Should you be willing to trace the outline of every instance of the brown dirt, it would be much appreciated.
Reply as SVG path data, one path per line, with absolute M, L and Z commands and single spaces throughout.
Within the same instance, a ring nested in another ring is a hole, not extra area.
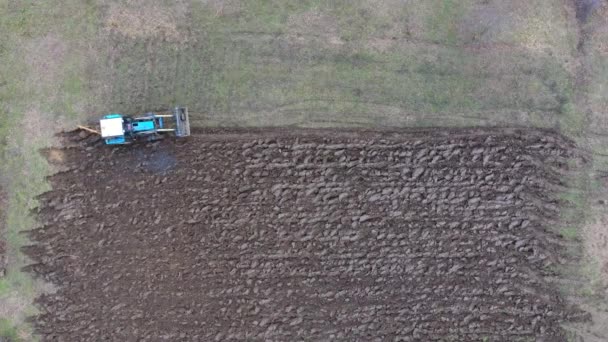
M 426 130 L 391 132 L 307 130 L 204 130 L 185 141 L 166 140 L 159 143 L 112 148 L 82 140 L 63 150 L 65 170 L 50 178 L 54 190 L 42 196 L 38 216 L 43 227 L 30 232 L 37 244 L 24 249 L 37 262 L 28 269 L 60 286 L 57 292 L 38 299 L 42 313 L 34 323 L 43 340 L 78 341 L 208 341 L 385 340 L 408 341 L 566 341 L 561 322 L 587 317 L 566 305 L 547 280 L 560 257 L 561 239 L 546 228 L 558 214 L 559 203 L 550 195 L 562 186 L 558 178 L 572 154 L 571 144 L 552 132 L 532 130 Z

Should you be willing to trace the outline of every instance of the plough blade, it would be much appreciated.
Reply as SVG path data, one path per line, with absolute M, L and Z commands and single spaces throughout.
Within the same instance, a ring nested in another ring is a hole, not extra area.
M 187 107 L 175 107 L 173 111 L 175 122 L 176 127 L 175 134 L 178 137 L 186 137 L 190 135 L 190 125 L 189 120 L 188 111 Z

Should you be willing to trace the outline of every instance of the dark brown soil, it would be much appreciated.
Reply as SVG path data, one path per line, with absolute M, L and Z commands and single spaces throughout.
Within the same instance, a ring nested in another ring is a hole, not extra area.
M 522 340 L 566 341 L 560 323 L 580 316 L 565 304 L 544 278 L 559 257 L 560 239 L 546 228 L 557 218 L 559 205 L 551 196 L 561 186 L 559 176 L 571 154 L 571 144 L 551 132 L 530 130 L 433 130 L 393 132 L 266 130 L 253 131 L 205 130 L 186 140 L 113 148 L 81 141 L 66 149 L 66 170 L 50 178 L 54 190 L 42 196 L 38 217 L 43 226 L 30 234 L 39 243 L 25 250 L 37 262 L 29 269 L 59 286 L 58 292 L 38 298 L 43 313 L 35 319 L 36 328 L 46 341 L 328 341 L 515 341 Z

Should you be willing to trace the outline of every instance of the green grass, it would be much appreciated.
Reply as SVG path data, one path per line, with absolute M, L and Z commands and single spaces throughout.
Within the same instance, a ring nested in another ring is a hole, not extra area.
M 588 165 L 580 163 L 572 159 L 567 161 L 568 168 L 570 172 L 564 179 L 567 185 L 567 189 L 557 195 L 562 203 L 560 211 L 560 220 L 564 226 L 560 227 L 560 232 L 565 238 L 574 240 L 580 236 L 580 232 L 587 221 L 590 213 L 588 209 L 589 205 L 589 195 L 593 179 L 589 174 L 587 169 Z
M 4 277 L 0 279 L 0 298 L 7 296 L 10 292 L 11 286 L 10 282 L 7 277 Z
M 29 274 L 21 272 L 21 268 L 31 262 L 19 249 L 30 243 L 23 232 L 34 227 L 36 223 L 29 211 L 38 204 L 33 198 L 50 188 L 45 178 L 50 172 L 48 164 L 38 151 L 52 141 L 53 131 L 58 128 L 52 124 L 57 117 L 68 122 L 82 116 L 80 103 L 87 98 L 84 85 L 84 55 L 76 53 L 61 53 L 70 46 L 64 39 L 64 35 L 74 37 L 88 31 L 86 25 L 73 25 L 79 20 L 77 14 L 82 7 L 78 1 L 67 1 L 61 6 L 33 1 L 9 2 L 0 0 L 0 29 L 4 33 L 0 38 L 0 54 L 3 61 L 0 65 L 0 145 L 0 180 L 8 198 L 2 237 L 7 243 L 7 258 L 9 262 L 6 274 L 0 281 L 0 304 L 9 313 L 7 317 L 0 317 L 0 336 L 16 340 L 37 340 L 24 318 L 38 313 L 32 303 L 34 299 L 46 285 L 33 279 Z M 38 60 L 32 54 L 42 55 Z M 65 9 L 76 10 L 73 13 Z
M 458 30 L 458 22 L 464 15 L 470 5 L 471 1 L 465 0 L 441 0 L 439 1 L 430 1 L 426 2 L 427 6 L 431 6 L 431 12 L 434 15 L 429 15 L 427 24 L 428 26 L 429 37 L 432 41 L 449 45 L 455 45 L 459 43 Z
M 17 329 L 15 328 L 10 320 L 6 319 L 0 318 L 0 337 L 6 338 L 10 341 L 16 341 L 20 340 L 17 333 Z
M 573 260 L 581 260 L 583 253 L 582 247 L 580 243 L 584 237 L 583 232 L 586 223 L 591 214 L 588 212 L 589 190 L 588 192 L 590 178 L 587 172 L 582 166 L 578 166 L 575 161 L 569 159 L 568 166 L 571 174 L 567 175 L 564 180 L 568 187 L 562 192 L 558 194 L 558 199 L 562 202 L 559 215 L 559 224 L 555 228 L 555 232 L 570 243 L 564 252 L 564 256 L 568 257 Z M 581 267 L 576 262 L 557 268 L 558 273 L 570 278 L 579 278 L 584 275 L 580 274 Z M 572 292 L 572 289 L 562 289 L 565 293 Z
M 202 56 L 185 61 L 175 70 L 180 76 L 173 96 L 166 94 L 167 90 L 161 87 L 144 92 L 134 78 L 114 80 L 118 83 L 113 99 L 129 113 L 145 108 L 163 108 L 174 98 L 189 105 L 195 113 L 213 113 L 217 116 L 241 120 L 242 124 L 273 125 L 290 122 L 290 112 L 311 112 L 308 122 L 315 120 L 314 113 L 321 110 L 331 121 L 347 123 L 358 114 L 399 126 L 408 126 L 411 114 L 419 116 L 435 113 L 448 120 L 459 113 L 486 112 L 489 120 L 527 124 L 501 115 L 504 111 L 557 112 L 561 109 L 554 97 L 566 96 L 560 92 L 543 86 L 535 75 L 497 76 L 472 75 L 457 69 L 457 65 L 473 68 L 477 57 L 455 51 L 447 53 L 445 62 L 430 63 L 417 57 L 418 52 L 383 54 L 364 52 L 336 53 L 319 64 L 297 63 L 295 69 L 290 61 L 271 64 L 259 64 L 255 51 L 234 52 L 241 47 L 234 47 L 233 53 L 240 58 L 226 60 L 224 56 Z M 488 83 L 507 82 L 518 82 L 522 86 L 512 98 L 490 93 Z M 253 124 L 248 118 L 264 112 L 268 119 Z M 127 74 L 128 65 L 118 65 L 118 74 Z M 167 70 L 155 70 L 150 78 L 162 78 L 154 73 L 167 74 Z M 267 48 L 258 46 L 260 55 Z M 124 58 L 124 63 L 133 63 L 130 58 Z M 136 45 L 133 50 L 144 49 Z M 168 48 L 167 55 L 174 53 Z M 216 42 L 217 46 L 227 42 Z M 211 63 L 200 63 L 210 59 Z M 221 68 L 213 67 L 224 64 Z
M 597 180 L 592 178 L 590 174 L 593 166 L 589 164 L 577 166 L 575 162 L 569 161 L 568 165 L 572 173 L 566 180 L 568 184 L 568 189 L 560 194 L 559 198 L 563 203 L 560 215 L 561 225 L 557 231 L 563 238 L 573 243 L 566 250 L 565 254 L 572 262 L 559 267 L 555 270 L 564 277 L 576 281 L 576 285 L 566 285 L 560 290 L 567 296 L 574 296 L 586 298 L 592 302 L 602 303 L 606 299 L 602 297 L 602 277 L 601 262 L 591 255 L 586 254 L 580 242 L 585 238 L 585 226 L 595 214 L 591 208 L 589 202 L 596 192 L 601 188 Z
M 577 240 L 580 236 L 579 228 L 575 227 L 566 227 L 561 229 L 560 228 L 559 234 L 563 237 L 569 240 Z
M 586 285 L 582 290 L 582 295 L 583 295 L 589 298 L 601 298 L 602 293 L 603 293 L 601 276 L 602 272 L 601 268 L 601 264 L 598 260 L 594 260 L 583 265 L 582 273 L 587 277 L 588 281 Z
M 380 10 L 364 1 L 257 1 L 242 2 L 236 15 L 219 15 L 217 9 L 200 3 L 192 4 L 190 18 L 183 23 L 191 32 L 188 44 L 149 39 L 129 39 L 116 34 L 108 37 L 103 27 L 103 17 L 92 3 L 67 2 L 58 7 L 31 1 L 11 6 L 4 30 L 23 38 L 34 38 L 50 32 L 69 43 L 70 52 L 65 64 L 65 74 L 52 86 L 59 89 L 53 103 L 41 103 L 53 112 L 62 112 L 75 119 L 84 108 L 91 108 L 91 117 L 103 111 L 121 111 L 131 113 L 170 106 L 177 102 L 189 105 L 196 119 L 224 124 L 257 125 L 309 124 L 333 122 L 337 125 L 359 122 L 395 126 L 406 126 L 427 121 L 452 123 L 472 121 L 458 118 L 481 112 L 486 123 L 549 126 L 559 125 L 579 133 L 586 122 L 572 103 L 571 76 L 562 63 L 572 54 L 570 28 L 554 5 L 523 13 L 529 24 L 518 26 L 512 35 L 504 34 L 496 39 L 498 43 L 526 44 L 531 40 L 552 46 L 553 52 L 513 50 L 496 56 L 485 56 L 461 47 L 466 43 L 458 34 L 461 23 L 478 5 L 478 1 L 441 0 L 411 3 Z M 342 40 L 342 45 L 334 46 L 308 37 L 325 34 L 322 25 L 306 32 L 302 43 L 294 44 L 289 34 L 294 17 L 322 12 L 330 23 L 337 25 L 336 39 Z M 382 52 L 371 48 L 370 40 L 395 37 L 397 41 Z M 88 46 L 94 47 L 96 61 L 87 66 L 85 52 Z M 99 86 L 90 91 L 87 81 L 109 86 L 108 91 Z M 548 24 L 541 27 L 535 24 L 543 21 Z
M 187 104 L 193 114 L 193 121 L 214 125 L 266 126 L 272 125 L 313 124 L 405 126 L 428 121 L 440 124 L 480 122 L 469 118 L 475 115 L 482 117 L 485 125 L 500 124 L 551 127 L 576 121 L 572 114 L 571 76 L 561 60 L 571 55 L 570 47 L 562 41 L 552 55 L 536 51 L 526 52 L 520 49 L 490 57 L 462 47 L 463 42 L 456 33 L 462 20 L 470 12 L 475 1 L 439 0 L 398 6 L 382 11 L 364 1 L 343 1 L 331 2 L 309 1 L 295 2 L 253 1 L 243 2 L 237 15 L 218 15 L 216 9 L 202 4 L 192 5 L 192 19 L 188 21 L 192 44 L 123 39 L 118 35 L 111 37 L 113 62 L 91 70 L 93 78 L 111 86 L 111 92 L 103 97 L 103 103 L 92 103 L 93 108 L 134 113 L 147 109 L 166 108 L 176 102 Z M 308 15 L 322 23 L 311 26 L 298 41 L 291 36 L 293 20 Z M 325 40 L 322 24 L 337 26 L 334 39 L 342 42 L 336 46 Z M 373 39 L 391 39 L 396 38 L 384 51 L 371 48 Z M 563 31 L 566 24 L 559 18 L 551 24 Z M 553 36 L 545 37 L 544 32 L 537 40 L 550 43 Z M 542 18 L 548 13 L 540 12 L 534 18 Z M 108 58 L 101 49 L 101 60 Z M 317 20 L 318 13 L 326 15 Z M 405 28 L 411 31 L 407 37 Z
M 10 186 L 8 190 L 8 206 L 6 214 L 5 230 L 3 236 L 7 243 L 7 256 L 9 261 L 6 274 L 0 281 L 0 303 L 12 311 L 9 317 L 0 317 L 7 322 L 11 322 L 16 329 L 29 333 L 30 329 L 24 322 L 24 318 L 37 312 L 31 304 L 33 298 L 39 294 L 42 284 L 32 279 L 30 275 L 22 272 L 21 268 L 31 262 L 18 250 L 21 246 L 29 244 L 28 239 L 21 233 L 35 226 L 35 220 L 29 215 L 29 210 L 36 205 L 33 197 L 50 188 L 43 177 L 49 173 L 45 160 L 37 153 L 37 148 L 41 146 L 41 142 L 24 142 L 20 145 L 27 148 L 18 155 L 2 157 L 2 170 L 11 176 Z

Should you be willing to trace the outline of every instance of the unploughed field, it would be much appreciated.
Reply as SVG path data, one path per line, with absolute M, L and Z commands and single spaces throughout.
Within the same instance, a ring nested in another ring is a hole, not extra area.
M 66 135 L 66 148 L 52 152 L 61 156 L 63 171 L 49 178 L 54 190 L 42 195 L 37 213 L 41 226 L 29 233 L 36 243 L 24 249 L 36 261 L 28 269 L 58 286 L 57 291 L 38 298 L 41 313 L 33 322 L 43 341 L 232 341 L 531 341 L 567 341 L 562 322 L 585 319 L 586 315 L 563 301 L 550 282 L 560 259 L 562 237 L 550 231 L 560 205 L 555 195 L 562 187 L 560 179 L 574 153 L 570 142 L 547 130 L 458 129 L 385 131 L 285 130 L 244 130 L 206 129 L 185 140 L 171 140 L 110 149 L 82 133 Z

